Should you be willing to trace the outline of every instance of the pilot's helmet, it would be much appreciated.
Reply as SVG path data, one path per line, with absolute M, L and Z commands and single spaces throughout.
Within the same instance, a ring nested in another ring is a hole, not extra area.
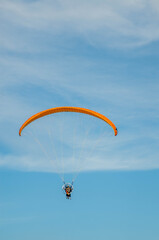
M 72 189 L 72 185 L 68 183 L 69 184 L 65 184 L 65 188 L 69 188 Z

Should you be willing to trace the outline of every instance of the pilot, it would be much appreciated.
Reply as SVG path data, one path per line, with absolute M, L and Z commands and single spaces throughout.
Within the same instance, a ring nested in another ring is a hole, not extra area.
M 64 184 L 62 188 L 64 190 L 66 194 L 66 199 L 71 199 L 71 194 L 73 190 L 73 185 L 69 184 Z

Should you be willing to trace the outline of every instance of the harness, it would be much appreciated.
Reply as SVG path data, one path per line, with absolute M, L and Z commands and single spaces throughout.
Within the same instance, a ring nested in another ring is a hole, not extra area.
M 71 191 L 69 192 L 66 190 L 68 189 L 65 190 L 67 195 L 70 195 Z

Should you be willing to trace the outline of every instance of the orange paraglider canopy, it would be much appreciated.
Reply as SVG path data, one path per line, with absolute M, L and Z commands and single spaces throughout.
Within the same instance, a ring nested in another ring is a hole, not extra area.
M 27 120 L 24 122 L 19 131 L 19 136 L 21 136 L 21 133 L 24 128 L 32 122 L 38 119 L 47 115 L 48 115 L 60 112 L 76 112 L 90 115 L 100 119 L 104 121 L 110 125 L 113 129 L 116 137 L 117 133 L 117 129 L 116 127 L 108 118 L 101 114 L 92 110 L 87 109 L 78 107 L 55 107 L 57 108 L 53 108 L 42 111 L 32 116 Z

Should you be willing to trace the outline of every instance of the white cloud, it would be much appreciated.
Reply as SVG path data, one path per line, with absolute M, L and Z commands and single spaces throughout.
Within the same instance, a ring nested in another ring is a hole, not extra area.
M 18 131 L 21 124 L 31 115 L 46 108 L 64 105 L 72 105 L 84 107 L 101 112 L 114 121 L 119 130 L 119 136 L 108 141 L 105 149 L 104 140 L 100 147 L 101 154 L 89 157 L 83 154 L 82 170 L 86 171 L 93 170 L 120 169 L 150 169 L 159 167 L 157 146 L 158 142 L 158 130 L 157 123 L 159 116 L 159 104 L 158 91 L 159 87 L 156 75 L 152 74 L 155 67 L 151 69 L 152 75 L 146 83 L 143 79 L 145 75 L 140 78 L 137 73 L 130 77 L 128 73 L 124 75 L 129 69 L 126 62 L 112 61 L 108 58 L 96 59 L 96 55 L 88 57 L 79 54 L 80 49 L 75 54 L 71 47 L 77 48 L 72 38 L 77 38 L 101 48 L 103 46 L 137 46 L 146 44 L 159 39 L 158 21 L 159 5 L 157 1 L 132 0 L 128 1 L 93 1 L 89 2 L 83 1 L 11 1 L 5 0 L 0 3 L 1 8 L 0 21 L 1 26 L 0 41 L 2 53 L 0 59 L 1 69 L 0 86 L 1 90 L 0 97 L 0 106 L 1 114 L 0 118 L 1 128 L 0 142 L 9 150 L 7 154 L 2 150 L 0 160 L 0 166 L 29 171 L 56 171 L 56 167 L 40 155 L 35 155 L 36 148 L 31 147 L 31 153 L 34 153 L 35 158 L 26 151 L 29 147 L 29 142 L 24 144 L 23 138 L 18 138 Z M 96 143 L 91 137 L 86 143 L 86 152 Z M 68 171 L 72 163 L 68 156 L 65 156 L 66 164 L 66 171 Z M 115 145 L 117 155 L 112 152 Z M 70 145 L 71 136 L 68 141 L 65 145 Z M 146 71 L 145 67 L 139 71 Z
M 44 35 L 50 33 L 54 36 L 63 34 L 64 35 L 69 34 L 69 35 L 81 37 L 93 45 L 125 47 L 133 47 L 140 46 L 159 40 L 159 32 L 158 28 L 159 20 L 159 5 L 157 1 L 149 1 L 145 0 L 131 1 L 74 1 L 70 0 L 62 1 L 56 1 L 44 0 L 28 2 L 28 1 L 7 1 L 1 1 L 1 20 L 3 24 L 1 30 L 1 44 L 6 47 L 11 48 L 15 48 L 18 40 L 18 48 L 23 47 L 29 49 L 28 43 L 30 39 L 29 35 L 34 34 L 32 30 L 39 32 Z M 20 31 L 24 31 L 23 33 L 24 37 L 18 34 Z M 9 39 L 10 31 L 12 31 L 11 42 Z M 34 48 L 36 48 L 36 43 L 29 43 L 34 44 Z M 16 36 L 14 33 L 15 30 Z
M 12 149 L 12 153 L 1 154 L 0 159 L 0 166 L 2 167 L 26 171 L 55 172 L 71 172 L 111 170 L 142 170 L 159 168 L 157 145 L 159 139 L 151 129 L 146 131 L 140 127 L 134 131 L 137 122 L 133 121 L 135 126 L 121 130 L 119 125 L 119 135 L 114 138 L 113 130 L 104 124 L 99 120 L 87 121 L 87 118 L 83 118 L 78 120 L 78 116 L 74 116 L 78 121 L 77 123 L 72 116 L 64 121 L 64 117 L 63 113 L 60 119 L 58 116 L 42 119 L 24 130 L 21 137 L 18 136 L 18 128 L 9 132 L 3 138 L 3 142 Z

